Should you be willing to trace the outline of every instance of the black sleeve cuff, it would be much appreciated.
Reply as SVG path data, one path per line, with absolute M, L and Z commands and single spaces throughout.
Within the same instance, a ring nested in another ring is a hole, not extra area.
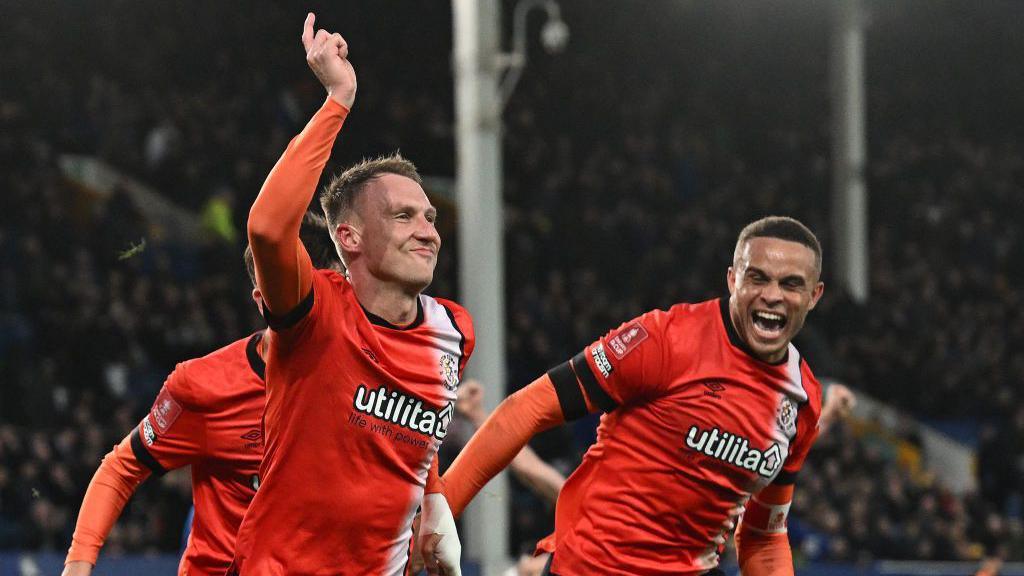
M 137 460 L 147 467 L 155 474 L 159 476 L 166 474 L 167 470 L 158 462 L 146 448 L 140 436 L 137 426 L 131 435 L 130 442 L 133 453 Z
M 596 405 L 604 412 L 608 412 L 612 411 L 618 407 L 617 402 L 600 386 L 596 377 L 587 362 L 586 357 L 587 350 L 585 349 L 572 359 L 571 364 L 574 372 L 581 383 L 582 383 L 587 395 L 595 405 Z
M 553 383 L 562 411 L 565 421 L 575 420 L 587 414 L 587 410 L 585 398 L 569 362 L 567 361 L 551 369 L 547 374 Z
M 261 304 L 261 311 L 265 320 L 270 328 L 275 331 L 280 331 L 289 329 L 299 323 L 303 318 L 307 316 L 312 309 L 314 302 L 314 291 L 312 285 L 309 294 L 289 312 L 283 315 L 274 315 L 265 304 Z

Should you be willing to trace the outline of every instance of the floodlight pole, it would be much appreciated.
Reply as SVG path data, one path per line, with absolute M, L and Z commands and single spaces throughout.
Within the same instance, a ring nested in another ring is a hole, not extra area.
M 501 100 L 499 93 L 499 71 L 500 3 L 496 0 L 453 0 L 456 131 L 457 162 L 456 167 L 456 189 L 458 204 L 460 298 L 474 318 L 477 345 L 469 365 L 469 372 L 483 382 L 485 407 L 490 411 L 504 398 L 506 389 L 505 358 L 504 276 L 502 202 Z M 509 520 L 508 477 L 503 473 L 494 478 L 481 492 L 467 511 L 463 530 L 466 547 L 464 556 L 480 559 L 483 576 L 496 576 L 508 563 Z
M 833 29 L 830 66 L 831 79 L 832 147 L 833 171 L 831 221 L 834 234 L 831 251 L 834 255 L 835 276 L 840 284 L 856 302 L 864 303 L 869 295 L 868 192 L 865 180 L 866 156 L 865 113 L 864 37 L 865 19 L 861 0 L 843 0 L 835 5 L 835 24 Z

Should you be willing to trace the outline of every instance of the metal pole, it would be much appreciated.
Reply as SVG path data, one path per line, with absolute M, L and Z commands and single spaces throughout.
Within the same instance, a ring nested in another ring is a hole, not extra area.
M 832 221 L 834 240 L 831 250 L 835 256 L 836 278 L 856 302 L 865 302 L 869 296 L 868 227 L 867 201 L 868 195 L 864 173 L 866 161 L 864 52 L 864 14 L 861 0 L 844 0 L 836 5 L 836 16 L 830 63 L 832 84 L 831 94 L 833 123 L 832 146 L 833 166 Z
M 459 208 L 459 275 L 461 300 L 474 317 L 477 345 L 469 366 L 470 373 L 481 380 L 485 388 L 485 406 L 492 411 L 506 395 L 505 369 L 504 288 L 501 122 L 499 99 L 498 40 L 500 36 L 500 6 L 498 0 L 453 0 L 456 125 L 457 147 L 456 185 Z M 467 556 L 481 560 L 484 576 L 498 575 L 508 563 L 509 507 L 507 477 L 503 472 L 488 484 L 467 511 L 464 529 Z

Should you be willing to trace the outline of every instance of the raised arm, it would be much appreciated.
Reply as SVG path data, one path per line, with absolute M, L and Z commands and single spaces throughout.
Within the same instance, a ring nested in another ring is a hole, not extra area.
M 338 132 L 354 101 L 356 90 L 355 72 L 348 60 L 348 46 L 340 34 L 320 30 L 314 33 L 314 15 L 310 12 L 305 21 L 301 38 L 308 64 L 330 96 L 299 135 L 294 138 L 270 173 L 250 211 L 247 230 L 255 264 L 257 280 L 264 301 L 273 315 L 282 316 L 292 311 L 310 294 L 313 268 L 308 254 L 299 239 L 299 232 L 303 216 L 313 197 L 321 174 L 329 157 Z

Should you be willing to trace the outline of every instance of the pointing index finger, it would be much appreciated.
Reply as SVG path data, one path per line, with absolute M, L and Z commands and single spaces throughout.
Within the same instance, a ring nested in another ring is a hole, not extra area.
M 313 12 L 308 13 L 304 23 L 301 38 L 304 49 L 308 52 L 312 45 L 314 37 L 314 28 L 315 16 Z

